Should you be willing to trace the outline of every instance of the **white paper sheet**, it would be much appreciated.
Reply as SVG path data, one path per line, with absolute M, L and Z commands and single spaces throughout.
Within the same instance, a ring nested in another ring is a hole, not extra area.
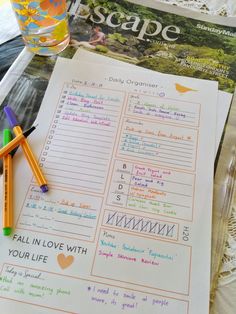
M 0 1 L 0 44 L 2 44 L 7 41 L 15 37 L 20 34 L 19 25 L 18 27 L 17 21 L 12 8 L 10 1 Z
M 22 74 L 25 69 L 34 56 L 34 54 L 25 48 L 24 48 L 16 59 L 11 66 L 0 82 L 0 103 L 2 103 L 10 91 L 11 89 Z
M 43 195 L 36 184 L 22 153 L 18 150 L 14 158 L 14 195 L 15 231 L 11 238 L 0 238 L 1 249 L 0 258 L 1 271 L 0 308 L 4 313 L 15 314 L 16 305 L 18 314 L 47 313 L 68 313 L 85 314 L 94 312 L 104 314 L 130 312 L 134 313 L 197 314 L 208 314 L 209 289 L 212 197 L 217 94 L 217 83 L 176 76 L 165 76 L 150 72 L 146 76 L 143 70 L 132 71 L 122 68 L 76 61 L 59 58 L 53 72 L 36 122 L 39 126 L 29 141 L 48 180 L 50 191 Z

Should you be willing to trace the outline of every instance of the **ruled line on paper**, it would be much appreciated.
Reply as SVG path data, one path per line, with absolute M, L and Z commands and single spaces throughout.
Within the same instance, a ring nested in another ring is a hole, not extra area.
M 99 173 L 99 172 L 103 173 L 103 170 L 89 167 L 85 167 L 81 165 L 80 164 L 80 169 L 83 169 L 92 170 Z M 52 155 L 48 156 L 48 160 L 49 160 L 51 156 L 53 161 L 54 159 L 54 164 L 57 164 L 61 165 L 59 164 L 67 165 L 67 163 L 59 162 L 58 161 L 56 162 L 54 158 L 58 158 L 58 156 L 56 155 L 50 154 Z M 70 161 L 74 161 L 77 162 L 77 159 L 74 158 L 60 157 L 60 159 L 66 159 Z
M 91 229 L 93 227 L 89 226 L 82 224 L 78 224 L 70 222 L 66 222 L 65 224 L 65 221 L 55 220 L 57 222 L 62 223 L 66 225 L 74 225 L 85 228 Z
M 140 196 L 136 196 L 134 193 L 128 194 L 123 193 L 122 195 L 127 197 L 129 203 L 130 200 L 130 202 L 134 200 L 138 201 L 139 199 L 140 201 L 144 199 L 148 201 L 153 201 L 153 197 L 144 197 L 144 195 Z M 181 208 L 186 208 L 191 209 L 191 206 L 187 206 L 185 205 L 172 202 L 162 201 L 158 199 L 158 203 L 160 203 L 173 206 Z M 118 193 L 112 192 L 113 194 L 118 195 L 116 194 Z
M 184 139 L 177 143 L 174 142 L 170 140 L 164 139 L 159 138 L 158 141 L 160 142 L 164 142 L 164 144 L 165 146 L 174 147 L 180 148 L 188 150 L 192 150 L 193 145 L 191 142 L 191 141 L 184 140 Z M 139 141 L 138 140 L 138 137 L 139 135 L 126 132 L 124 132 L 122 138 L 124 141 L 127 137 L 131 137 L 126 140 L 130 142 L 130 143 Z M 154 144 L 157 142 L 152 139 L 149 135 L 149 137 L 144 135 L 140 135 L 141 138 L 147 140 L 147 143 Z M 187 143 L 183 142 L 186 141 L 187 141 Z M 171 143 L 169 144 L 166 143 Z
M 64 233 L 72 235 L 76 235 L 81 237 L 90 238 L 90 235 L 82 234 L 77 232 L 73 232 L 65 230 L 53 228 L 52 230 L 55 231 Z

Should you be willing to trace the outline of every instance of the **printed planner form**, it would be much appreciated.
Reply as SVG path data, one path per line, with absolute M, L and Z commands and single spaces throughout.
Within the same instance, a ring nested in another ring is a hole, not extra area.
M 0 270 L 0 308 L 4 313 L 15 314 L 15 308 L 19 314 L 61 314 L 115 313 L 208 314 L 209 298 L 211 219 L 217 95 L 217 83 L 144 71 L 59 58 L 55 67 L 36 122 L 40 125 L 29 140 L 49 184 L 49 193 L 41 193 L 22 154 L 18 152 L 14 158 L 14 194 L 15 230 L 10 238 L 1 237 Z

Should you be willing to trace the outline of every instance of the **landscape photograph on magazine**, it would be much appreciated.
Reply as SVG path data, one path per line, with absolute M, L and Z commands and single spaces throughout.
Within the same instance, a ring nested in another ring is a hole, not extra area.
M 107 56 L 160 72 L 185 76 L 196 77 L 202 79 L 218 80 L 219 84 L 219 89 L 232 93 L 235 85 L 236 63 L 235 48 L 236 50 L 236 28 L 225 27 L 165 12 L 124 1 L 108 2 L 110 1 L 93 1 L 85 0 L 78 4 L 77 2 L 69 4 L 69 9 L 72 13 L 70 19 L 71 23 L 72 39 L 71 44 L 75 47 L 83 47 L 94 50 Z M 93 39 L 99 37 L 97 42 Z
M 81 48 L 142 67 L 165 73 L 219 81 L 219 90 L 229 93 L 233 93 L 235 87 L 236 69 L 236 28 L 218 24 L 214 24 L 157 9 L 158 5 L 156 1 L 150 2 L 154 6 L 149 7 L 124 0 L 111 1 L 97 0 L 72 0 L 68 2 L 69 22 L 71 33 L 71 43 L 59 56 L 67 58 L 72 58 L 78 48 Z M 47 58 L 35 55 L 2 103 L 0 113 L 0 122 L 3 127 L 7 127 L 2 108 L 9 103 L 14 109 L 23 128 L 26 129 L 31 126 L 37 115 L 55 63 L 57 56 Z

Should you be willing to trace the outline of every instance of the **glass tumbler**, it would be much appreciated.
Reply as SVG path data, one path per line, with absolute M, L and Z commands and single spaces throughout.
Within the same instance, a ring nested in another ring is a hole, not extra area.
M 69 43 L 70 39 L 67 17 L 67 11 L 66 0 L 11 0 L 12 6 L 16 16 L 22 35 L 25 44 L 30 50 L 36 54 L 48 56 L 57 54 L 66 48 Z

